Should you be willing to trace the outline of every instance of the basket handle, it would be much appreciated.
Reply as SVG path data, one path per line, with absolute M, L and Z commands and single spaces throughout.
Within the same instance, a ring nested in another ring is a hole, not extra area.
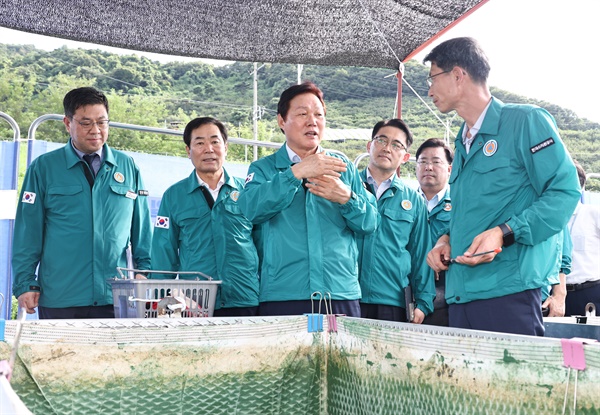
M 148 270 L 141 270 L 132 268 L 116 267 L 116 268 L 122 279 L 129 279 L 123 272 L 145 273 L 164 274 L 177 274 L 177 279 L 179 279 L 179 275 L 197 275 L 209 281 L 214 280 L 210 276 L 198 271 L 170 271 Z

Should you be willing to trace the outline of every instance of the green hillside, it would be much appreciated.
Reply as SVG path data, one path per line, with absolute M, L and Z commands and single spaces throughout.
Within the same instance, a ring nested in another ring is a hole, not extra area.
M 91 85 L 103 90 L 109 94 L 111 120 L 126 123 L 169 128 L 181 128 L 195 116 L 214 116 L 227 123 L 231 136 L 252 138 L 253 64 L 238 62 L 220 67 L 200 63 L 172 63 L 164 64 L 134 55 L 123 56 L 97 50 L 69 49 L 65 47 L 50 52 L 39 50 L 32 46 L 19 46 L 0 44 L 0 110 L 15 118 L 24 136 L 32 121 L 43 114 L 62 113 L 62 96 L 73 87 Z M 370 128 L 380 119 L 393 117 L 396 94 L 396 78 L 391 70 L 351 67 L 329 67 L 305 65 L 301 79 L 311 79 L 323 90 L 327 106 L 327 121 L 330 128 Z M 533 103 L 545 107 L 556 119 L 562 136 L 573 156 L 579 160 L 588 171 L 600 172 L 600 125 L 578 117 L 574 112 L 556 105 L 516 95 L 510 92 L 492 88 L 493 94 L 505 102 Z M 284 64 L 264 64 L 258 72 L 258 104 L 260 108 L 259 139 L 265 141 L 282 141 L 283 137 L 276 123 L 276 106 L 280 92 L 297 81 L 297 66 Z M 432 111 L 405 85 L 403 89 L 403 116 L 415 134 L 415 147 L 428 137 L 444 137 L 445 124 L 449 124 L 453 136 L 457 133 L 461 120 L 452 113 L 446 115 Z M 174 137 L 113 129 L 110 138 L 111 145 L 117 148 L 163 154 L 185 155 L 183 144 Z M 426 79 L 428 68 L 415 61 L 406 64 L 405 79 L 430 107 L 434 108 L 427 97 Z M 37 138 L 52 141 L 67 141 L 64 127 L 59 122 L 48 122 L 39 127 Z M 352 159 L 364 149 L 364 142 L 327 144 L 344 152 Z M 243 146 L 230 146 L 229 159 L 244 160 Z M 6 123 L 0 123 L 0 137 L 13 137 Z M 269 151 L 262 149 L 260 155 Z

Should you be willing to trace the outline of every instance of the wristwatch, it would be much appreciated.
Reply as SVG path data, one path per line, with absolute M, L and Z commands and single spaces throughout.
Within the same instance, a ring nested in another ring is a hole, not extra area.
M 510 229 L 506 223 L 501 223 L 503 224 L 498 225 L 502 231 L 503 233 L 503 246 L 506 247 L 511 246 L 515 241 L 514 234 L 512 230 Z

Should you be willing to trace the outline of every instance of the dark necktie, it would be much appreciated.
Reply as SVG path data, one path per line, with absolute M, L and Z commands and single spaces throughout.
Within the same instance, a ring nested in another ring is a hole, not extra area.
M 93 162 L 96 156 L 98 158 L 97 154 L 86 154 L 82 156 L 84 160 L 85 161 L 89 168 L 84 168 L 84 172 L 87 180 L 90 185 L 90 187 L 93 187 L 95 175 L 95 172 L 93 166 Z
M 206 186 L 200 186 L 202 192 L 210 209 L 212 210 L 214 204 L 214 200 L 209 190 Z

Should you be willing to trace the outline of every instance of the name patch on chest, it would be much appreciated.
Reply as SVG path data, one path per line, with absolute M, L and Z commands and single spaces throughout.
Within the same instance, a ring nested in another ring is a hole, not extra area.
M 550 137 L 542 142 L 530 148 L 531 153 L 534 154 L 539 151 L 550 146 L 555 144 L 554 138 Z
M 135 200 L 136 199 L 138 195 L 137 193 L 130 190 L 126 193 L 125 197 L 129 198 L 133 200 Z

